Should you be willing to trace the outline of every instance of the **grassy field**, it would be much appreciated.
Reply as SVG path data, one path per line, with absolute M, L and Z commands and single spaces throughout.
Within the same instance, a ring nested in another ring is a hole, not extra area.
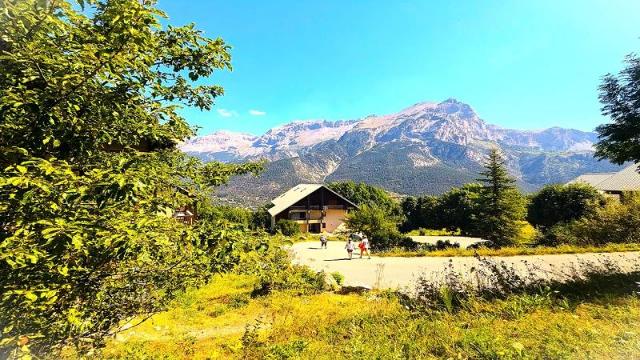
M 125 331 L 109 342 L 101 356 L 108 359 L 285 359 L 289 358 L 316 359 L 355 358 L 359 359 L 450 358 L 454 359 L 477 358 L 640 359 L 640 297 L 631 293 L 604 293 L 599 296 L 568 300 L 550 292 L 531 295 L 513 295 L 501 300 L 471 300 L 460 310 L 452 313 L 442 310 L 414 311 L 392 293 L 378 293 L 341 295 L 332 293 L 298 296 L 282 291 L 259 297 L 251 297 L 255 279 L 245 276 L 227 275 L 219 277 L 203 288 L 186 293 L 167 311 L 157 315 L 141 325 Z
M 640 251 L 640 244 L 609 244 L 602 246 L 585 246 L 563 245 L 555 247 L 540 246 L 532 247 L 517 246 L 494 249 L 490 248 L 468 249 L 453 248 L 432 251 L 424 250 L 410 251 L 403 249 L 392 249 L 375 253 L 376 256 L 387 257 L 423 257 L 427 256 L 436 257 L 469 256 L 507 256 L 530 255 L 564 254 L 593 253 L 597 252 L 604 253 L 617 252 Z

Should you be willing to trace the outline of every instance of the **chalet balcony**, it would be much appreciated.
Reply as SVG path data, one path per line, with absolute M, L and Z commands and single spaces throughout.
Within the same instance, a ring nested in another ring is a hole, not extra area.
M 288 209 L 293 210 L 308 210 L 306 209 L 313 210 L 322 210 L 322 207 L 318 205 L 312 205 L 308 207 L 306 206 L 292 206 Z M 324 209 L 345 209 L 347 208 L 343 205 L 326 205 L 325 204 Z
M 321 220 L 323 217 L 322 213 L 315 211 L 317 212 L 312 212 L 308 213 L 304 212 L 290 212 L 288 218 L 289 220 L 300 221 L 306 221 Z

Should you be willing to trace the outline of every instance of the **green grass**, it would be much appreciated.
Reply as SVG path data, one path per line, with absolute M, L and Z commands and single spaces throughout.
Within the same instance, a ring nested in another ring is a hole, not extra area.
M 385 292 L 360 295 L 341 295 L 330 293 L 302 296 L 279 292 L 262 297 L 250 298 L 255 279 L 244 276 L 227 275 L 200 289 L 188 292 L 167 311 L 155 316 L 148 322 L 126 331 L 110 341 L 101 357 L 112 359 L 333 359 L 349 358 L 358 359 L 448 358 L 457 359 L 475 358 L 632 359 L 640 356 L 640 299 L 633 294 L 605 293 L 598 297 L 575 300 L 564 300 L 542 295 L 514 295 L 502 300 L 489 301 L 476 299 L 470 301 L 459 311 L 452 313 L 441 311 L 412 312 L 405 307 L 395 295 Z
M 291 236 L 286 236 L 279 234 L 272 235 L 274 238 L 279 239 L 281 243 L 287 243 L 312 242 L 320 242 L 320 238 L 321 234 L 305 233 L 301 233 Z M 348 235 L 342 234 L 332 234 L 326 233 L 323 235 L 327 236 L 327 241 L 346 241 Z
M 425 250 L 410 251 L 400 248 L 387 250 L 375 253 L 376 256 L 387 257 L 442 257 L 465 256 L 473 256 L 477 255 L 484 256 L 506 256 L 529 255 L 568 254 L 591 253 L 604 253 L 617 252 L 640 251 L 640 244 L 632 243 L 630 244 L 608 244 L 601 246 L 587 246 L 565 245 L 554 247 L 541 246 L 531 247 L 517 246 L 494 249 L 490 248 L 468 249 L 452 248 L 448 249 L 431 251 Z

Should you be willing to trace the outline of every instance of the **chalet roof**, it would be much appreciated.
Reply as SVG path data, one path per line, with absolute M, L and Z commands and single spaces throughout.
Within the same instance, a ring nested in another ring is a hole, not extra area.
M 612 173 L 602 173 L 584 174 L 569 182 L 570 183 L 585 183 L 590 185 L 601 191 L 640 191 L 640 174 L 638 171 L 639 164 L 633 164 L 618 172 Z
M 640 191 L 640 174 L 638 171 L 638 164 L 633 164 L 618 172 L 598 184 L 598 188 L 607 191 Z
M 616 173 L 588 173 L 579 176 L 567 183 L 569 184 L 578 183 L 584 183 L 592 186 L 598 189 L 598 185 L 602 182 L 615 174 Z
M 355 207 L 358 207 L 350 201 L 326 186 L 322 184 L 299 184 L 282 194 L 272 200 L 274 206 L 267 210 L 271 214 L 269 215 L 275 216 L 317 190 L 323 188 L 333 193 Z

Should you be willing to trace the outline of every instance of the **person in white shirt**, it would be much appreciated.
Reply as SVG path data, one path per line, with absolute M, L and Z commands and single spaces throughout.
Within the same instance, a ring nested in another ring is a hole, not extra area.
M 351 260 L 352 260 L 352 256 L 354 249 L 354 244 L 351 239 L 352 238 L 349 238 L 347 243 L 345 247 L 348 253 L 348 259 Z

